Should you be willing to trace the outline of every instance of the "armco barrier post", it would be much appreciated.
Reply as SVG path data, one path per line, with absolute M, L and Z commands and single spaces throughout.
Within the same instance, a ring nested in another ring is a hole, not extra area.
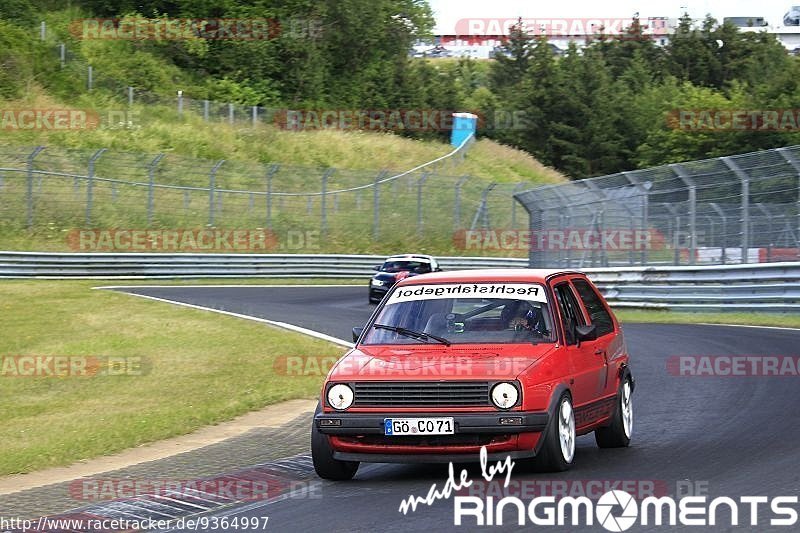
M 97 160 L 108 149 L 102 148 L 95 153 L 90 159 L 88 164 L 87 181 L 86 211 L 85 218 L 85 224 L 88 229 L 91 225 L 91 220 L 93 197 L 93 192 L 95 172 L 95 164 Z
M 35 158 L 46 147 L 42 146 L 38 146 L 29 155 L 26 160 L 27 181 L 26 188 L 26 201 L 27 217 L 26 224 L 28 229 L 32 229 L 33 221 L 34 206 L 33 195 L 33 162 Z

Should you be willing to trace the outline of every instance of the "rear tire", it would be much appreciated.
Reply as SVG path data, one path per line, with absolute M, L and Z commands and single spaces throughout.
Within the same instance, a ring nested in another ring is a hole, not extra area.
M 330 445 L 329 437 L 318 430 L 316 423 L 312 419 L 312 428 L 311 445 L 312 457 L 314 468 L 318 476 L 324 479 L 336 481 L 343 481 L 352 479 L 359 467 L 360 462 L 354 461 L 342 461 L 338 460 L 333 457 L 333 451 Z M 321 412 L 321 407 L 318 405 L 316 413 Z
M 536 469 L 545 472 L 559 472 L 568 470 L 573 464 L 575 452 L 576 430 L 573 410 L 570 395 L 565 392 L 560 398 L 547 429 L 542 437 L 544 441 L 539 452 L 534 459 Z
M 599 428 L 595 430 L 595 438 L 597 445 L 601 448 L 610 448 L 627 447 L 630 443 L 633 426 L 632 384 L 630 378 L 626 377 L 620 385 L 615 411 L 612 418 L 612 423 L 608 426 Z

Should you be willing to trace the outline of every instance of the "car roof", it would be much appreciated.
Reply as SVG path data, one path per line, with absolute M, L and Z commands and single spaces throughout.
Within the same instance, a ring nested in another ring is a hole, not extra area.
M 387 257 L 385 261 L 403 260 L 430 261 L 434 260 L 433 256 L 428 255 L 414 254 L 401 254 Z
M 543 269 L 510 268 L 506 269 L 481 269 L 440 272 L 420 275 L 403 280 L 398 284 L 409 285 L 429 283 L 443 283 L 447 282 L 462 283 L 489 282 L 509 282 L 528 283 L 533 282 L 544 283 L 548 278 L 562 274 L 574 274 L 583 275 L 583 273 L 575 270 Z

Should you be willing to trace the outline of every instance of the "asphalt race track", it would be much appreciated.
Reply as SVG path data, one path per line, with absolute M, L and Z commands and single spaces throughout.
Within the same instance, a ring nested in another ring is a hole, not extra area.
M 518 463 L 514 468 L 512 488 L 523 486 L 534 492 L 509 491 L 527 502 L 543 487 L 589 487 L 591 482 L 603 482 L 607 488 L 654 487 L 662 493 L 681 496 L 689 492 L 738 499 L 743 496 L 797 496 L 800 492 L 800 377 L 721 377 L 675 376 L 666 369 L 670 356 L 693 355 L 731 355 L 796 356 L 800 355 L 800 331 L 699 325 L 661 325 L 629 324 L 624 326 L 636 380 L 634 437 L 630 449 L 598 450 L 591 435 L 579 438 L 574 468 L 565 474 L 534 474 Z M 453 523 L 453 501 L 444 499 L 405 515 L 398 512 L 401 501 L 411 495 L 425 496 L 434 482 L 441 488 L 447 477 L 447 466 L 363 464 L 354 481 L 341 483 L 323 482 L 314 497 L 292 497 L 281 501 L 249 503 L 219 512 L 216 516 L 269 516 L 268 531 L 412 531 L 475 530 L 474 521 L 457 529 Z M 363 324 L 375 307 L 367 304 L 367 286 L 359 287 L 190 287 L 132 288 L 119 290 L 277 320 L 312 329 L 349 341 L 352 327 Z M 792 531 L 798 527 L 769 526 L 769 507 L 763 508 L 760 526 L 749 526 L 749 506 L 742 504 L 739 528 L 730 528 L 728 514 L 720 511 L 718 529 L 740 531 Z M 576 528 L 505 525 L 500 530 L 572 530 Z M 643 526 L 637 523 L 630 531 L 676 529 L 665 526 Z M 480 467 L 470 466 L 470 479 L 480 479 Z M 505 519 L 513 523 L 516 515 L 512 508 Z M 700 531 L 704 527 L 676 526 L 680 529 Z M 605 531 L 596 522 L 591 529 Z M 629 484 L 612 486 L 613 482 Z

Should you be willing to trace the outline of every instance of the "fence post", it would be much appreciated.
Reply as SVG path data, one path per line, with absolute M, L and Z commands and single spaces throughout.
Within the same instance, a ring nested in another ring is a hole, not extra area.
M 232 103 L 228 103 L 228 108 L 229 122 L 232 126 L 234 123 L 234 107 Z
M 422 205 L 422 190 L 425 182 L 428 178 L 430 176 L 430 172 L 425 171 L 419 179 L 417 185 L 417 232 L 420 237 L 423 232 L 423 225 L 424 223 Z
M 86 211 L 85 218 L 85 222 L 86 228 L 89 228 L 91 224 L 91 220 L 93 196 L 93 191 L 95 171 L 95 163 L 102 154 L 108 150 L 105 147 L 96 152 L 90 159 L 88 164 L 87 183 Z
M 208 225 L 212 227 L 214 226 L 215 204 L 215 185 L 216 175 L 219 168 L 224 164 L 225 160 L 220 160 L 213 166 L 209 174 L 209 221 Z
M 381 180 L 388 174 L 388 170 L 382 170 L 375 178 L 373 186 L 373 240 L 376 241 L 379 239 L 379 235 L 380 203 L 379 189 Z
M 87 74 L 88 72 L 87 81 L 87 89 L 88 91 L 92 91 L 93 87 L 93 67 L 89 64 Z
M 323 173 L 321 187 L 321 211 L 320 230 L 320 234 L 323 238 L 327 232 L 327 181 L 334 173 L 336 169 L 330 168 Z
M 748 252 L 750 239 L 749 236 L 750 231 L 749 200 L 749 193 L 750 177 L 729 157 L 722 157 L 721 159 L 726 166 L 740 179 L 742 187 L 741 212 L 741 234 L 742 264 L 748 263 Z
M 555 207 L 560 212 L 565 214 L 566 225 L 561 224 L 561 228 L 572 228 L 571 223 L 572 219 L 569 208 L 572 203 L 568 197 L 557 187 L 552 188 L 560 202 Z M 549 229 L 544 225 L 545 219 L 542 215 L 542 227 L 538 229 L 544 230 L 539 236 L 531 231 L 530 244 L 530 248 L 539 250 L 541 254 L 551 253 L 546 251 L 549 246 L 545 244 L 549 238 L 545 232 Z M 566 266 L 570 267 L 572 262 L 571 251 L 571 246 L 563 246 L 567 262 Z M 561 251 L 559 250 L 558 257 L 561 262 Z M 561 216 L 558 222 L 562 222 Z M 543 215 L 545 211 L 541 211 Z
M 275 174 L 279 170 L 280 166 L 279 164 L 273 164 L 268 167 L 266 175 L 266 225 L 267 229 L 272 229 L 272 179 Z
M 178 89 L 177 94 L 177 112 L 179 117 L 182 117 L 183 113 L 183 91 Z
M 134 89 L 131 85 L 127 88 L 128 96 L 128 105 L 131 106 L 133 105 L 134 97 Z
M 790 164 L 797 174 L 799 181 L 800 179 L 800 161 L 785 147 L 777 148 L 777 152 Z M 798 183 L 798 193 L 796 201 L 797 230 L 797 235 L 800 235 L 800 183 Z
M 252 106 L 252 126 L 255 127 L 257 123 L 258 117 L 258 107 L 256 106 Z
M 59 48 L 60 68 L 64 69 L 63 68 L 65 67 L 66 57 L 66 52 L 65 45 L 66 44 L 63 43 L 59 44 Z
M 697 238 L 696 227 L 696 183 L 681 165 L 676 163 L 669 165 L 673 171 L 688 187 L 689 213 L 689 236 L 690 240 L 689 257 L 689 264 L 693 266 L 696 262 L 696 242 Z
M 635 173 L 630 171 L 624 171 L 620 173 L 625 176 L 631 184 L 635 186 L 643 196 L 642 203 L 642 219 L 641 230 L 647 230 L 649 233 L 649 206 L 650 200 L 649 195 L 653 185 L 651 181 L 647 180 L 641 183 Z M 644 246 L 641 251 L 641 264 L 644 265 L 648 263 L 648 247 Z
M 46 38 L 46 23 L 45 21 L 41 21 L 40 26 L 40 40 L 45 42 Z
M 511 223 L 511 229 L 516 229 L 516 206 L 517 202 L 514 196 L 521 191 L 525 184 L 524 182 L 518 182 L 514 187 L 512 191 L 512 200 Z
M 33 175 L 33 162 L 35 158 L 46 147 L 42 146 L 37 146 L 28 156 L 26 160 L 27 178 L 26 198 L 27 210 L 27 228 L 31 230 L 33 223 Z
M 456 182 L 455 187 L 454 210 L 454 230 L 459 230 L 461 223 L 461 194 L 462 186 L 467 179 L 469 179 L 469 175 L 464 175 Z
M 497 183 L 491 183 L 482 192 L 480 204 L 478 209 L 476 212 L 471 225 L 471 230 L 475 230 L 479 221 L 481 222 L 481 227 L 486 230 L 491 229 L 490 219 L 489 219 L 488 196 L 492 190 L 496 187 Z
M 721 262 L 724 266 L 726 263 L 727 231 L 727 218 L 723 210 L 719 206 L 716 202 L 711 202 L 708 204 L 720 217 L 722 221 L 722 228 L 721 251 Z
M 161 153 L 154 158 L 148 166 L 148 187 L 147 210 L 147 224 L 149 228 L 152 224 L 154 205 L 154 179 L 156 167 L 165 156 L 165 154 Z

